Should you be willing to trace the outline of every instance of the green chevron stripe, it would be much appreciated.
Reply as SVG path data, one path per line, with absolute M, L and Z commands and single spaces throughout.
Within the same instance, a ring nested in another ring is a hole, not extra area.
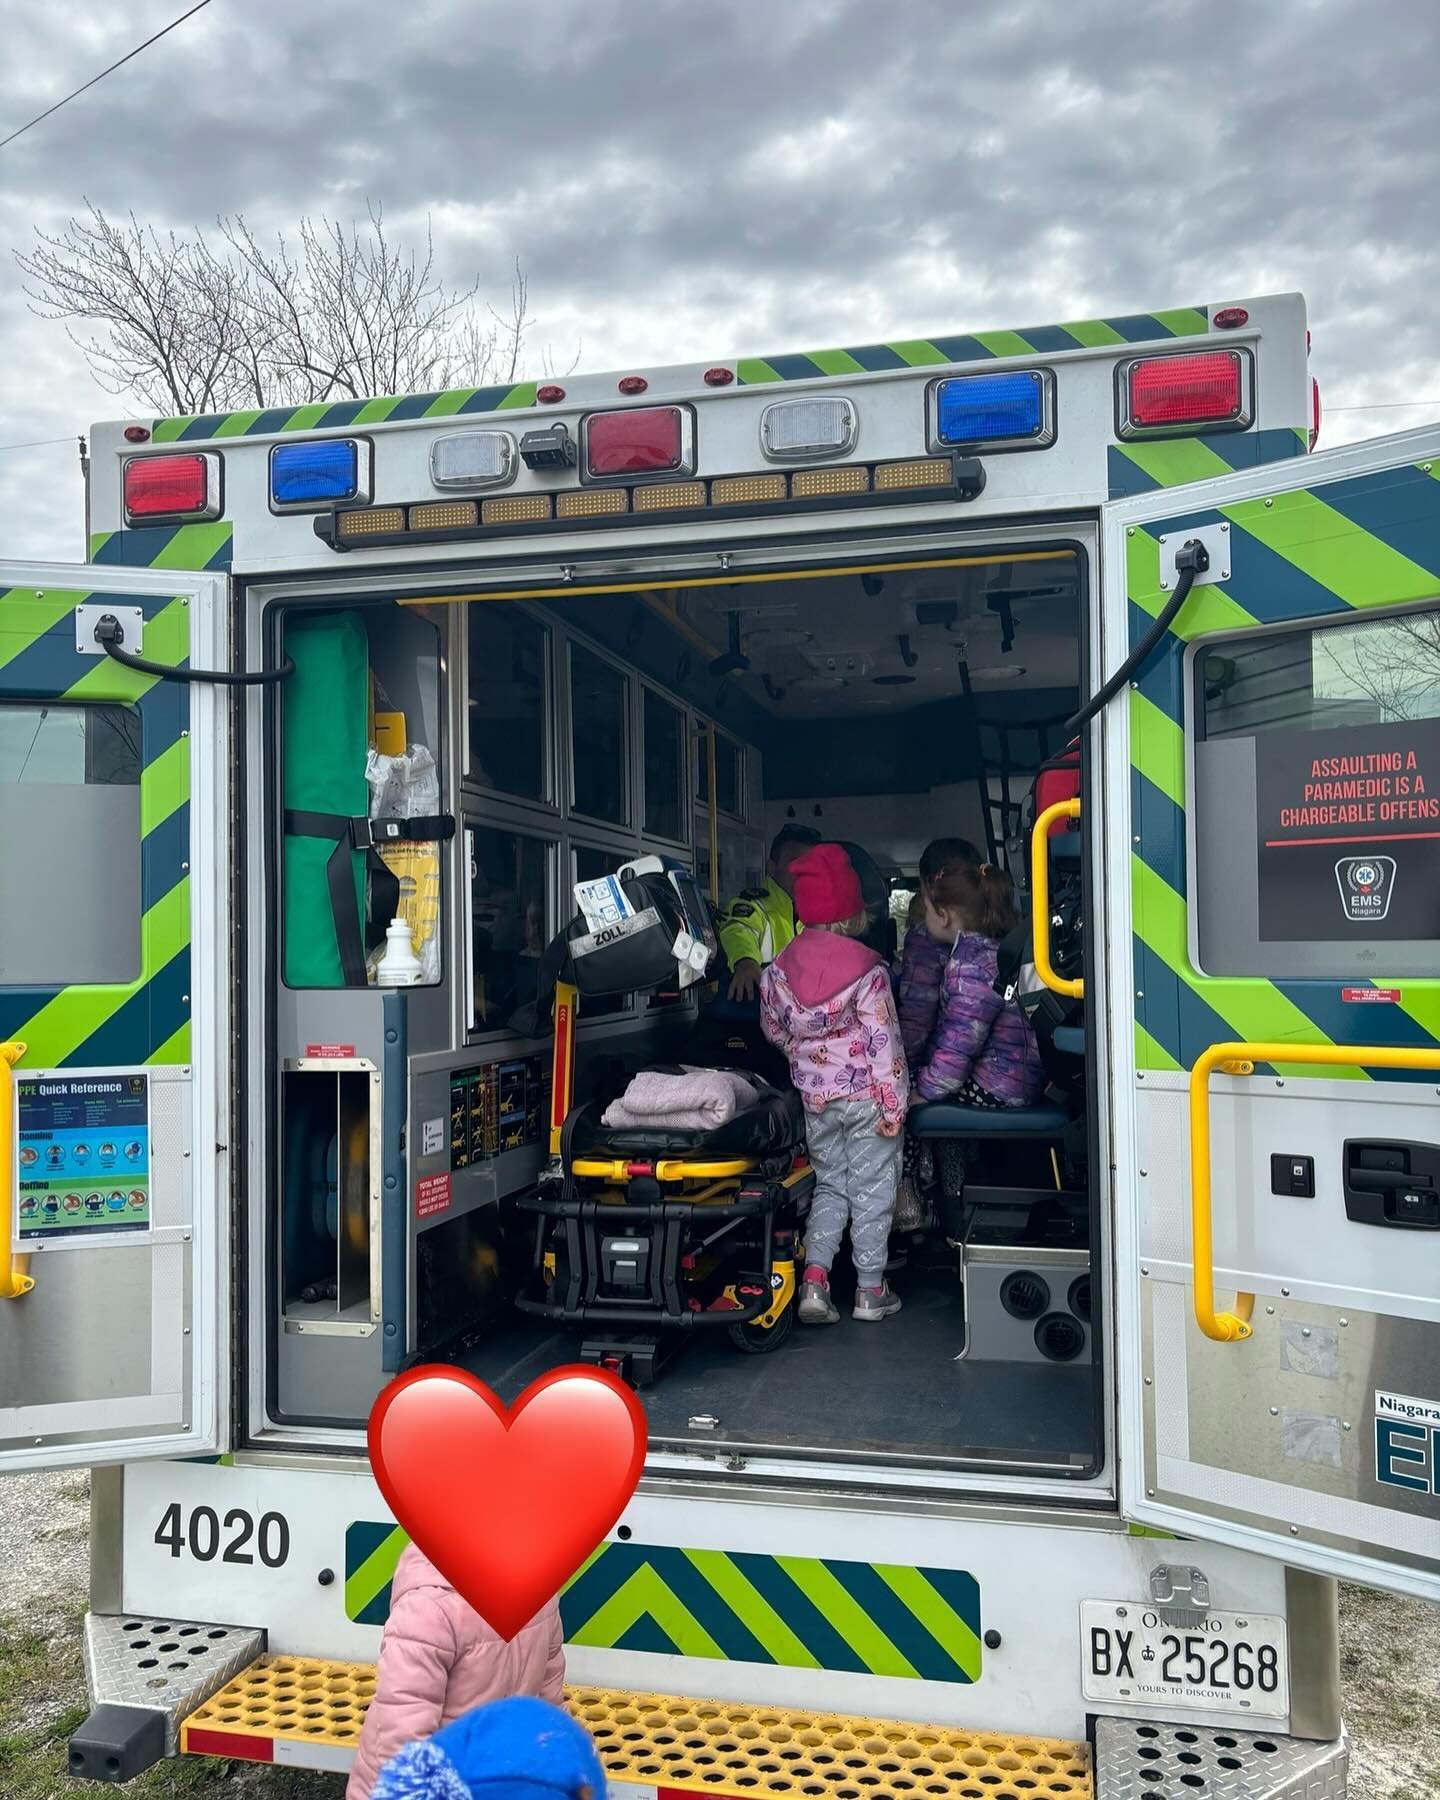
M 1136 1059 L 1137 1067 L 1148 1071 L 1172 1073 L 1183 1072 L 1182 1067 L 1158 1041 L 1153 1038 L 1137 1020 L 1135 1027 Z
M 384 1611 L 388 1612 L 388 1591 L 400 1556 L 408 1540 L 408 1535 L 396 1525 L 354 1570 L 347 1569 L 345 1588 L 345 1608 L 348 1619 L 356 1620 L 384 1595 L 386 1602 Z M 347 1563 L 350 1553 L 347 1535 Z
M 954 1610 L 919 1569 L 890 1565 L 876 1565 L 876 1572 L 901 1602 L 972 1681 L 979 1680 L 982 1658 L 979 1638 L 970 1623 Z
M 724 1552 L 687 1550 L 684 1554 L 713 1590 L 761 1645 L 774 1663 L 789 1667 L 820 1668 L 820 1662 L 780 1615 Z
M 527 409 L 537 404 L 538 384 L 531 382 L 516 385 L 507 396 L 499 402 L 495 409 L 499 411 Z
M 0 669 L 29 649 L 34 643 L 66 618 L 76 606 L 88 598 L 87 590 L 46 590 L 43 597 L 33 588 L 0 589 Z
M 809 352 L 810 358 L 825 375 L 833 376 L 864 374 L 864 366 L 847 351 L 843 350 Z M 742 375 L 741 379 L 749 379 Z
M 1179 438 L 1152 442 L 1118 442 L 1112 447 L 1160 486 L 1168 487 L 1234 474 L 1232 467 L 1207 446 L 1192 438 Z
M 768 1662 L 781 1667 L 862 1669 L 909 1679 L 923 1678 L 974 1681 L 981 1670 L 978 1594 L 971 1577 L 961 1572 L 641 1545 L 602 1544 L 561 1591 L 568 1643 L 589 1647 Z M 375 1624 L 387 1615 L 393 1571 L 407 1537 L 397 1525 L 355 1523 L 347 1529 L 345 1607 L 350 1619 Z
M 1123 345 L 1126 341 L 1122 335 L 1104 321 L 1068 321 L 1061 324 L 1060 328 L 1075 338 L 1080 346 L 1088 348 L 1102 348 Z
M 1327 1044 L 1333 1041 L 1317 1024 L 1269 981 L 1258 978 L 1201 977 L 1190 968 L 1186 946 L 1185 901 L 1137 855 L 1132 855 L 1132 880 L 1138 936 L 1197 997 L 1224 1019 L 1239 1041 L 1286 1041 Z M 1339 1079 L 1369 1080 L 1364 1071 L 1339 1069 L 1325 1072 Z M 1306 1074 L 1302 1065 L 1277 1065 L 1283 1073 Z
M 950 359 L 934 344 L 926 340 L 903 340 L 888 343 L 886 347 L 896 354 L 909 366 L 916 367 L 947 363 Z
M 775 1559 L 778 1565 L 806 1594 L 836 1632 L 861 1658 L 871 1673 L 915 1679 L 918 1673 L 884 1632 L 874 1623 L 847 1589 L 825 1564 L 814 1559 L 782 1556 Z
M 155 421 L 151 433 L 151 443 L 164 443 L 178 440 L 185 428 L 194 421 L 195 415 L 185 415 Z
M 228 414 L 212 434 L 215 439 L 244 435 L 251 425 L 261 417 L 262 409 L 244 410 Z
M 679 1654 L 716 1660 L 725 1660 L 724 1651 L 666 1585 L 648 1563 L 635 1570 L 614 1594 L 568 1637 L 576 1645 L 601 1648 L 623 1647 L 623 1640 L 643 1618 L 652 1619 Z
M 140 830 L 143 838 L 190 799 L 189 740 L 181 737 L 144 768 L 140 785 Z
M 1205 335 L 1209 330 L 1209 321 L 1205 313 L 1196 309 L 1184 308 L 1159 311 L 1151 315 L 1164 330 L 1174 336 Z
M 1005 357 L 1030 356 L 1034 354 L 1033 346 L 1021 335 L 1013 331 L 975 332 L 975 339 L 992 355 L 998 358 Z
M 1297 489 L 1260 499 L 1243 501 L 1219 508 L 1223 515 L 1326 590 L 1354 608 L 1380 607 L 1434 597 L 1437 578 L 1431 573 L 1327 505 L 1313 490 Z
M 457 414 L 470 394 L 471 390 L 449 390 L 437 396 L 426 409 L 424 417 L 431 418 L 449 417 Z
M 189 943 L 189 877 L 182 879 L 144 914 L 141 921 L 142 971 L 135 981 L 124 985 L 78 986 L 60 990 L 15 1033 L 28 1043 L 30 1062 L 36 1067 L 61 1066 L 85 1040 L 104 1025 Z
M 385 421 L 400 403 L 401 395 L 367 400 L 357 413 L 351 423 L 357 427 Z
M 1131 763 L 1155 786 L 1183 810 L 1185 801 L 1184 742 L 1182 729 L 1137 689 L 1131 689 L 1130 697 Z
M 183 1066 L 191 1062 L 191 1037 L 189 1022 L 183 1025 L 163 1044 L 146 1058 L 147 1064 L 154 1066 L 170 1065 Z
M 123 667 L 106 658 L 97 658 L 81 677 L 65 690 L 64 698 L 73 701 L 111 701 L 131 705 L 152 689 L 160 678 Z M 143 644 L 146 659 L 172 666 L 178 665 L 188 654 L 189 630 L 189 610 L 183 599 L 177 598 L 145 622 Z M 142 773 L 142 790 L 149 772 L 148 767 Z
M 769 363 L 757 358 L 738 359 L 736 366 L 737 379 L 743 384 L 752 385 L 780 382 L 782 378 L 777 371 L 772 368 Z

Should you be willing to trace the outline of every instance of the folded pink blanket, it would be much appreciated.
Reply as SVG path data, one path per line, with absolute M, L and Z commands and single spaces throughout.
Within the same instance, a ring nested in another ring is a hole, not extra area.
M 682 1131 L 710 1131 L 728 1122 L 736 1113 L 755 1104 L 758 1096 L 750 1081 L 731 1071 L 687 1067 L 680 1075 L 644 1071 L 633 1078 L 622 1097 L 611 1103 L 602 1116 L 604 1125 L 614 1128 L 642 1128 Z

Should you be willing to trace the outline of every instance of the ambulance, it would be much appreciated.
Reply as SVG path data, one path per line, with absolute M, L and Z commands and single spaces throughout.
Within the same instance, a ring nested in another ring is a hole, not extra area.
M 74 1776 L 118 1783 L 177 1753 L 345 1772 L 361 1725 L 403 1534 L 367 1466 L 367 1415 L 398 1372 L 430 1361 L 465 1368 L 509 1402 L 547 1369 L 595 1361 L 634 1383 L 648 1418 L 648 1463 L 634 1500 L 563 1593 L 571 1706 L 594 1733 L 616 1793 L 895 1800 L 1345 1793 L 1338 1584 L 1440 1599 L 1440 438 L 1434 427 L 1320 453 L 1304 300 L 1292 294 L 1103 319 L 417 395 L 98 425 L 90 436 L 85 565 L 0 564 L 0 1471 L 91 1469 L 90 1717 L 69 1743 Z M 637 1069 L 692 1063 L 697 1031 L 744 1046 L 707 933 L 718 907 L 764 885 L 785 826 L 852 846 L 885 954 L 897 957 L 927 843 L 960 836 L 1012 875 L 1032 943 L 1010 985 L 1035 1022 L 1050 1084 L 1042 1101 L 1004 1115 L 937 1101 L 920 1125 L 938 1199 L 894 1249 L 898 1316 L 793 1331 L 793 1253 L 776 1206 L 803 1205 L 804 1147 L 784 1144 L 776 1199 L 729 1199 L 714 1239 L 738 1244 L 721 1292 L 703 1288 L 702 1194 L 676 1201 L 664 1161 L 612 1159 L 649 1200 L 550 1202 L 554 1139 L 575 1109 L 613 1099 Z M 691 896 L 672 978 L 574 987 L 552 980 L 582 893 Z M 484 1489 L 452 1500 L 482 1533 Z

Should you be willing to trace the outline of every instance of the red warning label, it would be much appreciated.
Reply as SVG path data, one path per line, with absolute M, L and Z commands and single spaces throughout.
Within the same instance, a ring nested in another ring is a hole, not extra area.
M 448 1172 L 422 1177 L 417 1181 L 415 1191 L 415 1206 L 416 1216 L 422 1218 L 449 1211 L 451 1200 L 451 1179 Z

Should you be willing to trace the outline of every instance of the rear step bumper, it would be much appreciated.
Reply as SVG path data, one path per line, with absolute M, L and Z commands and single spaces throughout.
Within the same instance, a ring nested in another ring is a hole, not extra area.
M 1347 1752 L 1343 1743 L 1320 1744 L 1279 1736 L 1125 1719 L 1099 1720 L 1094 1751 L 1085 1743 L 828 1714 L 800 1709 L 572 1687 L 566 1705 L 593 1735 L 606 1769 L 611 1800 L 665 1800 L 684 1792 L 747 1800 L 759 1793 L 791 1800 L 1149 1800 L 1187 1800 L 1191 1793 L 1228 1800 L 1346 1800 Z M 164 1713 L 166 1751 L 347 1773 L 374 1687 L 374 1665 L 259 1654 L 261 1633 L 212 1625 L 157 1622 L 126 1615 L 87 1620 L 86 1660 L 95 1712 L 71 1742 L 86 1755 L 72 1773 L 114 1782 L 127 1780 L 143 1768 L 113 1742 L 119 1709 L 132 1708 L 131 1744 L 156 1743 L 153 1715 Z M 198 1642 L 214 1647 L 195 1654 L 166 1650 L 158 1668 L 144 1666 L 157 1649 Z M 165 1689 L 144 1687 L 164 1676 Z

